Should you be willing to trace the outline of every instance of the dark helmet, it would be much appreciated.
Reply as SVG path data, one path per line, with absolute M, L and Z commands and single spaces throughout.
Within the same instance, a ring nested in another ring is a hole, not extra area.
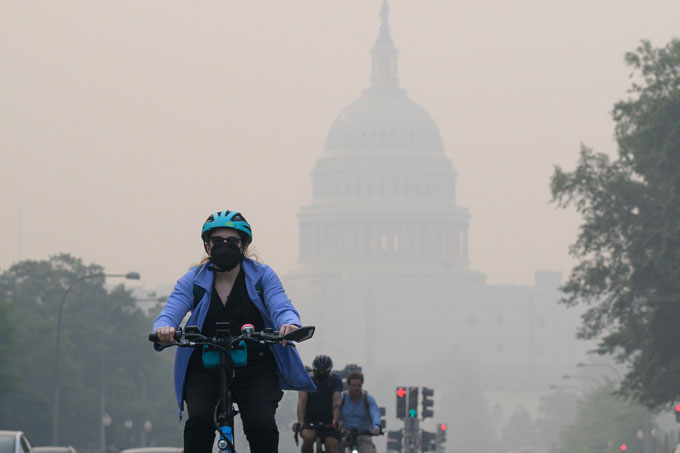
M 331 358 L 326 355 L 319 355 L 314 358 L 313 365 L 313 371 L 331 371 L 333 367 L 333 363 Z
M 241 213 L 237 211 L 224 210 L 226 211 L 220 211 L 210 215 L 203 224 L 201 236 L 205 243 L 211 230 L 219 228 L 230 228 L 238 231 L 243 237 L 245 243 L 247 244 L 252 241 L 252 231 L 249 223 L 245 219 Z

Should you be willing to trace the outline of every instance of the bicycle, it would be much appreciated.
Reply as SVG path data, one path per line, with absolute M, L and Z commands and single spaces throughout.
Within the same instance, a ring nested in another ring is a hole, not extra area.
M 336 430 L 335 426 L 331 424 L 317 423 L 310 423 L 300 426 L 299 423 L 296 423 L 295 438 L 295 442 L 297 447 L 299 445 L 298 436 L 303 429 L 311 429 L 315 431 L 316 437 L 314 443 L 315 447 L 314 449 L 315 453 L 326 452 L 325 441 L 328 436 L 329 431 L 332 432 Z
M 170 347 L 194 347 L 201 346 L 208 355 L 211 365 L 217 368 L 219 377 L 221 398 L 215 408 L 214 419 L 216 430 L 220 436 L 217 444 L 220 451 L 228 453 L 236 453 L 234 442 L 234 417 L 239 413 L 234 409 L 231 393 L 229 389 L 234 376 L 235 363 L 244 363 L 245 351 L 245 341 L 251 341 L 263 344 L 276 344 L 285 341 L 302 342 L 312 337 L 315 330 L 314 326 L 301 327 L 282 337 L 270 327 L 256 333 L 251 323 L 241 327 L 241 335 L 235 337 L 231 336 L 228 322 L 218 322 L 215 337 L 209 338 L 201 334 L 198 326 L 188 326 L 183 329 L 179 328 L 175 332 L 174 337 L 175 343 L 159 346 L 161 350 Z M 156 332 L 148 335 L 149 341 L 158 342 L 158 338 Z
M 383 434 L 381 427 L 379 434 L 374 434 L 369 431 L 360 431 L 356 429 L 343 429 L 341 438 L 342 440 L 337 453 L 359 453 L 359 448 L 357 442 L 357 436 L 377 436 Z M 373 445 L 373 450 L 375 453 L 375 445 Z

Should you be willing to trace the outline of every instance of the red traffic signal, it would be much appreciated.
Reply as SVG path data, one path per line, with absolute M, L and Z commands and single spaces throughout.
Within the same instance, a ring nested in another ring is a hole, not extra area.
M 620 449 L 622 451 L 626 451 L 627 449 L 627 445 L 625 444 L 621 444 Z
M 404 398 L 407 393 L 407 391 L 406 389 L 402 387 L 398 387 L 396 393 L 399 398 Z
M 447 430 L 447 426 L 446 424 L 442 424 L 439 426 L 440 430 L 445 431 Z

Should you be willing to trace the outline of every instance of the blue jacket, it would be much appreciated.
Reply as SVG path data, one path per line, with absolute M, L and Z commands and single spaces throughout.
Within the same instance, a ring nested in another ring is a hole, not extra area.
M 288 298 L 276 273 L 268 266 L 246 258 L 242 263 L 248 294 L 260 313 L 265 326 L 277 330 L 284 324 L 301 325 L 299 314 Z M 194 297 L 194 284 L 205 290 L 203 296 L 185 325 L 197 325 L 201 330 L 209 308 L 214 276 L 213 272 L 205 264 L 191 269 L 177 281 L 175 288 L 168 298 L 162 311 L 154 322 L 153 331 L 160 327 L 172 326 L 177 329 L 184 317 L 192 308 Z M 315 391 L 316 387 L 307 372 L 296 348 L 291 345 L 283 346 L 278 344 L 270 346 L 276 361 L 280 388 L 284 390 Z M 183 389 L 186 371 L 193 348 L 177 348 L 175 359 L 174 374 L 175 388 L 180 418 L 183 410 Z M 262 283 L 264 303 L 260 298 L 255 287 L 258 282 Z

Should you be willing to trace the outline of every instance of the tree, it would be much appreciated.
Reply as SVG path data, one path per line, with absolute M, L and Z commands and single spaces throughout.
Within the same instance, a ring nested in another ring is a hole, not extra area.
M 580 405 L 574 422 L 560 432 L 558 443 L 551 448 L 552 453 L 568 453 L 576 451 L 587 453 L 615 453 L 620 452 L 620 445 L 625 444 L 632 451 L 655 451 L 650 448 L 645 448 L 644 442 L 650 442 L 655 441 L 650 434 L 655 426 L 652 413 L 646 408 L 638 404 L 634 404 L 615 394 L 616 384 L 612 381 L 608 381 L 588 395 Z M 643 439 L 638 438 L 639 431 L 643 434 Z
M 536 427 L 538 442 L 541 451 L 548 451 L 558 440 L 560 432 L 573 421 L 577 411 L 577 397 L 572 393 L 560 391 L 540 396 L 539 416 L 536 422 Z
M 588 305 L 579 334 L 582 339 L 600 338 L 597 353 L 614 355 L 618 361 L 629 365 L 629 371 L 621 384 L 620 392 L 652 408 L 667 406 L 680 397 L 680 337 L 677 330 L 680 325 L 680 41 L 674 39 L 665 48 L 656 48 L 644 41 L 636 51 L 626 54 L 625 60 L 637 77 L 630 90 L 628 98 L 617 103 L 613 109 L 618 156 L 614 159 L 583 146 L 577 167 L 572 173 L 556 168 L 551 180 L 553 200 L 562 208 L 573 205 L 583 218 L 578 238 L 569 250 L 578 261 L 562 289 L 565 295 L 562 302 L 568 305 L 583 303 Z
M 60 443 L 73 445 L 79 449 L 97 449 L 99 445 L 100 414 L 102 398 L 113 421 L 107 433 L 110 442 L 126 447 L 131 434 L 137 442 L 145 419 L 151 420 L 154 428 L 148 437 L 165 443 L 170 439 L 181 440 L 172 387 L 172 354 L 157 354 L 145 338 L 153 323 L 136 306 L 131 294 L 120 285 L 108 292 L 103 277 L 81 279 L 68 295 L 63 311 L 60 373 L 62 390 L 61 395 L 59 433 Z M 16 343 L 21 346 L 11 350 L 2 368 L 16 371 L 22 377 L 17 386 L 9 391 L 3 390 L 5 413 L 0 414 L 0 427 L 26 430 L 35 445 L 49 445 L 55 357 L 55 329 L 59 303 L 66 288 L 82 276 L 103 273 L 103 267 L 96 265 L 84 265 L 82 261 L 69 255 L 61 254 L 44 261 L 21 261 L 0 275 L 0 301 L 6 301 L 10 308 L 9 319 L 16 327 Z M 123 420 L 129 417 L 134 421 L 134 429 L 129 434 L 123 426 Z
M 526 450 L 533 451 L 535 444 L 536 431 L 530 415 L 524 406 L 520 403 L 515 408 L 503 429 L 502 436 L 502 451 L 507 452 L 522 450 Z
M 9 317 L 10 304 L 0 301 L 0 332 L 2 332 L 2 341 L 0 341 L 0 363 L 6 364 L 16 347 L 15 336 L 16 327 Z M 18 372 L 8 367 L 4 366 L 0 369 L 0 389 L 3 389 L 0 393 L 0 416 L 4 416 L 8 415 L 7 407 L 6 403 L 7 397 L 16 387 L 18 382 Z

